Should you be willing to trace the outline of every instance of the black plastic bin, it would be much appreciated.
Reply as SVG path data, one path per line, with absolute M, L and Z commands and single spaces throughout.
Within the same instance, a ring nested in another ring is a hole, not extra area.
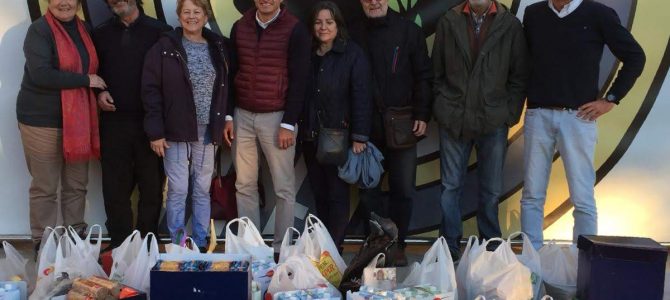
M 666 262 L 669 250 L 650 238 L 601 236 L 580 236 L 578 240 L 579 255 L 578 266 L 577 294 L 579 300 L 586 300 L 605 299 L 609 300 L 622 299 L 648 300 L 663 299 Z

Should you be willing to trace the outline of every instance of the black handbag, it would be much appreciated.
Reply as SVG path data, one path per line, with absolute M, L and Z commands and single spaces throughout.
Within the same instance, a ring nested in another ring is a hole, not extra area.
M 348 129 L 334 128 L 327 128 L 323 126 L 323 123 L 319 112 L 317 115 L 319 122 L 319 126 L 320 128 L 318 133 L 316 157 L 317 161 L 322 164 L 335 165 L 339 166 L 345 163 L 347 159 L 347 153 L 349 146 L 349 133 Z

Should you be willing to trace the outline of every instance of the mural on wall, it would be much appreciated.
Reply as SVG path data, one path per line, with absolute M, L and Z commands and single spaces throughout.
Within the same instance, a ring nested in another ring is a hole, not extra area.
M 629 148 L 656 102 L 670 64 L 669 44 L 670 26 L 659 26 L 655 21 L 659 11 L 670 9 L 670 4 L 663 0 L 599 0 L 617 11 L 623 25 L 631 29 L 647 53 L 647 65 L 644 72 L 631 92 L 618 108 L 598 121 L 600 133 L 596 154 L 597 181 L 599 184 L 617 164 Z M 418 148 L 417 190 L 410 229 L 412 233 L 422 236 L 435 236 L 440 220 L 439 198 L 440 190 L 438 142 L 436 125 L 431 123 L 427 139 L 422 140 Z M 504 194 L 500 200 L 500 219 L 503 230 L 508 233 L 519 229 L 519 204 L 523 175 L 522 151 L 523 145 L 522 123 L 510 129 L 507 158 L 505 163 Z M 390 7 L 422 27 L 430 50 L 437 21 L 451 7 L 463 1 L 457 0 L 389 0 Z M 546 206 L 545 228 L 549 229 L 562 218 L 568 217 L 571 210 L 565 174 L 560 157 L 557 153 L 552 171 Z M 210 0 L 214 14 L 209 26 L 216 31 L 228 37 L 232 25 L 245 11 L 253 6 L 253 0 Z M 464 197 L 461 207 L 466 230 L 465 234 L 476 233 L 476 226 L 474 220 L 476 214 L 477 166 L 473 156 L 470 164 Z M 308 211 L 313 211 L 313 194 L 306 180 L 304 163 L 301 159 L 297 161 L 296 174 L 299 185 L 296 213 L 296 225 L 301 226 Z M 175 0 L 143 0 L 143 8 L 146 13 L 172 25 L 176 25 Z M 95 26 L 112 16 L 103 0 L 83 0 L 80 15 Z M 267 197 L 262 212 L 264 222 L 260 226 L 264 234 L 271 234 L 274 221 L 274 199 L 269 174 L 262 176 Z M 610 52 L 606 51 L 601 64 L 601 91 L 606 91 L 620 65 Z M 336 0 L 349 22 L 362 17 L 359 0 Z M 284 0 L 285 5 L 294 13 L 304 19 L 310 10 L 314 0 Z M 349 229 L 352 235 L 362 234 L 360 211 L 355 210 L 358 203 L 357 191 L 352 189 L 352 221 Z M 502 3 L 522 19 L 524 7 L 539 0 L 503 0 Z M 42 15 L 46 8 L 46 0 L 27 0 L 28 11 L 33 20 Z M 88 195 L 92 201 L 102 201 L 101 195 Z M 599 204 L 607 199 L 598 198 Z M 602 210 L 599 216 L 607 217 Z

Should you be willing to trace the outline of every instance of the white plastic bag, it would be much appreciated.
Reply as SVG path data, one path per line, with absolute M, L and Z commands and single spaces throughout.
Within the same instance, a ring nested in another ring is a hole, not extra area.
M 540 256 L 533 246 L 528 237 L 525 233 L 519 231 L 511 234 L 508 238 L 508 242 L 511 246 L 511 240 L 518 236 L 522 236 L 523 240 L 523 246 L 521 255 L 517 255 L 517 259 L 531 271 L 531 281 L 533 288 L 533 300 L 541 300 L 543 293 L 542 270 Z
M 122 283 L 133 288 L 140 290 L 148 294 L 150 291 L 150 271 L 154 266 L 158 260 L 159 250 L 157 240 L 153 233 L 148 233 L 144 239 L 135 260 L 126 268 Z
M 37 269 L 37 278 L 34 290 L 29 299 L 43 299 L 50 290 L 52 286 L 56 281 L 55 269 L 56 257 L 58 246 L 58 242 L 61 236 L 61 232 L 65 233 L 66 229 L 62 225 L 54 228 L 48 227 L 45 229 L 38 254 Z
M 2 243 L 5 255 L 5 259 L 0 259 L 0 281 L 14 281 L 16 276 L 20 277 L 22 281 L 28 282 L 26 267 L 27 259 L 23 258 L 21 254 L 9 243 L 7 241 L 3 241 Z
M 197 254 L 201 252 L 193 240 L 189 236 L 190 243 L 191 247 L 189 248 L 186 244 L 184 245 L 179 245 L 171 243 L 165 245 L 165 252 L 169 254 Z
M 485 250 L 479 242 L 478 237 L 473 235 L 469 237 L 466 247 L 462 254 L 460 261 L 455 271 L 458 290 L 458 294 L 462 297 L 466 297 L 469 284 L 467 277 L 469 271 L 470 263 L 470 259 L 477 256 L 480 252 Z
M 279 263 L 283 263 L 288 257 L 299 254 L 300 252 L 298 241 L 300 240 L 300 233 L 297 229 L 293 227 L 289 227 L 286 232 L 282 241 L 280 249 Z M 293 232 L 297 233 L 298 237 L 295 241 L 294 245 Z
M 274 252 L 273 248 L 266 245 L 260 233 L 251 220 L 247 217 L 242 217 L 231 220 L 226 226 L 225 241 L 225 254 L 244 254 L 251 255 L 254 260 L 258 260 L 265 261 L 274 260 Z M 233 234 L 230 227 L 233 223 L 237 223 L 238 225 L 237 235 Z
M 89 245 L 82 245 L 83 241 L 71 233 L 68 235 L 62 235 L 59 240 L 57 248 L 54 270 L 57 279 L 63 274 L 68 274 L 67 278 L 71 278 L 98 276 L 106 276 L 102 267 L 98 264 L 97 255 L 93 255 L 89 250 Z M 78 239 L 78 243 L 74 242 Z
M 315 268 L 310 259 L 303 255 L 296 255 L 287 258 L 285 262 L 279 265 L 268 288 L 268 294 L 272 295 L 281 292 L 309 289 L 318 288 L 328 288 L 332 297 L 341 297 L 340 292 L 329 282 L 321 274 L 318 269 Z
M 309 214 L 306 220 L 305 228 L 298 244 L 306 256 L 316 263 L 317 268 L 326 279 L 335 286 L 339 286 L 341 282 L 343 274 L 347 267 L 326 227 L 316 216 Z M 296 250 L 300 251 L 301 249 Z
M 112 250 L 112 256 L 113 262 L 109 278 L 112 280 L 120 282 L 124 282 L 125 274 L 128 267 L 137 257 L 141 247 L 142 247 L 142 240 L 140 232 L 138 230 L 134 230 L 123 242 L 120 246 Z
M 469 282 L 466 288 L 466 299 L 472 299 L 479 295 L 482 295 L 490 299 L 498 299 L 502 300 L 507 299 L 515 300 L 520 299 L 531 299 L 533 295 L 530 270 L 519 261 L 507 241 L 499 238 L 493 238 L 481 244 L 481 249 L 476 253 L 470 253 L 468 270 L 466 280 Z M 493 241 L 501 242 L 495 251 L 486 251 L 487 245 Z
M 451 255 L 445 237 L 440 237 L 434 243 L 428 251 L 426 252 L 422 261 L 419 265 L 414 265 L 413 269 L 403 283 L 403 286 L 410 287 L 420 285 L 429 284 L 439 288 L 441 292 L 448 296 L 444 299 L 457 299 L 457 287 L 455 271 Z
M 573 245 L 557 245 L 555 241 L 551 241 L 539 250 L 539 254 L 541 262 L 543 278 L 547 294 L 558 300 L 572 299 L 576 297 L 577 289 L 577 277 L 578 255 L 578 249 Z
M 374 257 L 370 263 L 364 268 L 362 281 L 365 286 L 381 290 L 394 290 L 397 286 L 397 279 L 396 268 L 392 267 L 384 267 L 385 263 L 385 253 L 380 253 Z

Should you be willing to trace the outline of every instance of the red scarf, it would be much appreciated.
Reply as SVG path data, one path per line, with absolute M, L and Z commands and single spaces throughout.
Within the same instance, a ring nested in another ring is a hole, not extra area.
M 94 92 L 88 87 L 78 87 L 80 88 L 61 89 L 61 95 L 63 126 L 63 154 L 66 162 L 79 162 L 100 157 L 100 144 L 99 137 L 97 108 Z M 81 58 L 76 45 L 62 25 L 49 10 L 45 16 L 54 37 L 59 63 L 59 67 L 61 71 L 83 74 L 97 74 L 99 61 L 92 41 L 84 26 L 83 22 L 75 15 L 75 19 L 79 33 L 88 53 L 90 60 L 87 72 L 83 72 Z

